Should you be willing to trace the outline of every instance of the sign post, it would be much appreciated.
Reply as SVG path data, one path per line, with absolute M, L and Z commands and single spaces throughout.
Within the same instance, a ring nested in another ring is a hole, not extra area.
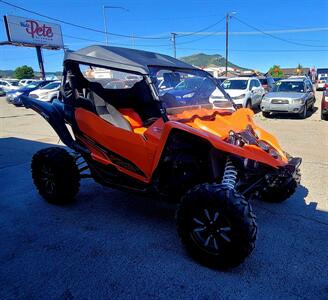
M 37 20 L 16 16 L 4 16 L 4 19 L 8 41 L 9 42 L 0 43 L 0 45 L 11 45 L 27 47 L 35 47 L 36 49 L 38 61 L 39 66 L 41 75 L 43 80 L 45 79 L 45 72 L 42 54 L 42 48 L 52 50 L 59 50 L 64 48 L 62 34 L 60 25 Z

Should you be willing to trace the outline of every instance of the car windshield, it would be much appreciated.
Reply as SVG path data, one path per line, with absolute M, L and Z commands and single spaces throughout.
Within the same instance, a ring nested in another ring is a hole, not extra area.
M 55 89 L 59 87 L 60 86 L 60 82 L 52 82 L 50 83 L 49 83 L 43 87 L 41 88 L 44 89 Z
M 245 90 L 247 88 L 248 80 L 244 80 L 234 79 L 232 80 L 228 79 L 223 82 L 223 87 L 224 89 L 228 89 Z
M 18 86 L 19 85 L 17 81 L 10 81 L 10 84 L 13 86 Z
M 279 81 L 281 82 L 277 82 L 275 86 L 273 87 L 272 92 L 293 92 L 304 93 L 304 83 L 301 81 Z
M 207 72 L 200 70 L 180 70 L 162 69 L 158 67 L 152 67 L 151 70 L 150 75 L 155 85 L 158 94 L 164 105 L 167 109 L 167 114 L 175 114 L 179 110 L 204 108 L 213 109 L 213 104 L 209 101 L 211 96 L 214 91 L 218 90 L 222 91 L 223 90 L 211 76 Z M 222 93 L 226 94 L 224 91 Z
M 321 77 L 320 80 L 325 81 L 327 81 L 328 79 L 328 77 Z
M 25 87 L 28 88 L 33 88 L 38 87 L 41 82 L 34 82 L 29 84 Z

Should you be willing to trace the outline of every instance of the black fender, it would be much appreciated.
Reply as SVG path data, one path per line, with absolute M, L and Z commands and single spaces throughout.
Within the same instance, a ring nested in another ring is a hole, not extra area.
M 72 137 L 66 126 L 65 117 L 65 104 L 59 100 L 55 99 L 52 103 L 40 101 L 30 97 L 25 96 L 21 96 L 22 104 L 28 109 L 32 109 L 42 116 L 51 126 L 55 131 L 58 135 L 62 142 L 70 148 L 78 152 L 82 152 L 84 154 L 90 154 L 88 149 L 78 144 Z

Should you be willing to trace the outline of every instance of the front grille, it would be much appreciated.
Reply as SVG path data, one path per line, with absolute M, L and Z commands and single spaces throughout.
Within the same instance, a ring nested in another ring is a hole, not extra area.
M 285 99 L 272 99 L 271 102 L 273 104 L 289 104 L 289 100 Z

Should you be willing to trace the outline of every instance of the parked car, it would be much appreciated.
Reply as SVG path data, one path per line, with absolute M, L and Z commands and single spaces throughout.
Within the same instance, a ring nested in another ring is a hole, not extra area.
M 275 82 L 273 78 L 269 76 L 265 77 L 258 77 L 258 78 L 260 81 L 262 86 L 267 92 L 271 90 L 275 84 Z
M 268 117 L 272 113 L 285 113 L 298 114 L 300 118 L 306 118 L 308 110 L 312 110 L 314 106 L 316 100 L 314 91 L 311 82 L 307 79 L 299 79 L 296 78 L 292 79 L 286 79 L 276 83 L 275 87 L 267 94 L 263 98 L 260 106 L 264 117 Z
M 324 89 L 328 88 L 328 77 L 321 77 L 321 78 L 317 80 L 316 85 L 316 89 L 317 91 L 322 90 L 326 90 Z
M 184 79 L 172 89 L 168 90 L 165 94 L 165 103 L 167 107 L 174 107 L 180 105 L 195 105 L 203 103 L 208 103 L 210 97 L 213 92 L 217 87 L 215 81 L 205 77 L 193 76 L 195 77 L 188 77 Z
M 273 79 L 275 83 L 285 78 L 281 77 L 273 77 Z
M 258 78 L 254 77 L 236 77 L 227 79 L 223 82 L 222 86 L 225 90 L 230 96 L 238 108 L 244 107 L 253 108 L 260 105 L 262 99 L 265 93 L 265 91 L 260 82 Z M 223 97 L 225 96 L 213 93 L 211 97 Z
M 16 90 L 19 88 L 18 81 L 16 80 L 4 79 L 0 79 L 0 87 L 3 88 L 4 91 L 7 92 L 11 91 Z
M 323 94 L 321 102 L 321 119 L 324 120 L 328 120 L 328 90 L 327 90 L 323 92 Z
M 51 82 L 44 86 L 39 89 L 33 90 L 35 91 L 30 92 L 29 96 L 33 98 L 37 99 L 41 101 L 50 102 L 57 98 L 58 98 L 58 92 L 60 88 L 61 84 L 61 82 L 59 81 L 53 81 L 55 82 Z
M 22 79 L 19 81 L 19 85 L 21 86 L 25 86 L 37 81 L 40 81 L 36 79 Z
M 6 93 L 2 87 L 0 87 L 0 96 L 5 96 L 6 94 Z
M 45 80 L 47 81 L 36 81 L 29 85 L 25 86 L 22 87 L 17 90 L 10 92 L 7 93 L 7 101 L 17 106 L 22 106 L 21 96 L 28 96 L 30 93 L 31 92 L 44 86 L 53 81 L 51 81 Z

